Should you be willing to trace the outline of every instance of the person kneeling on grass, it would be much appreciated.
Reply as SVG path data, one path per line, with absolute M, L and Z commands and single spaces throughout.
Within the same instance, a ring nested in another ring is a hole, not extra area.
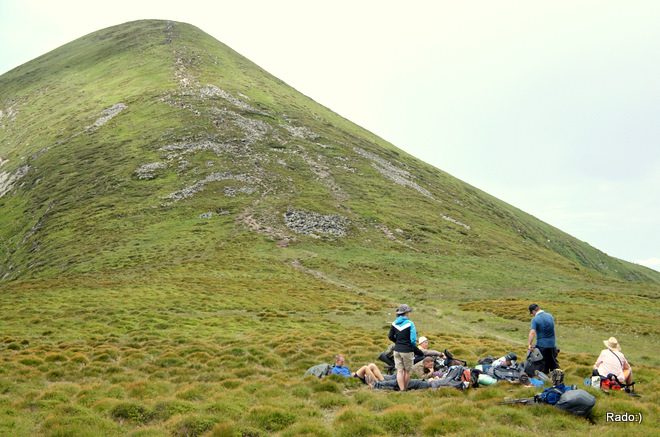
M 355 373 L 351 373 L 348 367 L 344 366 L 345 362 L 345 357 L 340 354 L 335 357 L 335 365 L 329 374 L 335 374 L 347 377 L 355 377 L 359 379 L 364 383 L 366 383 L 365 377 L 368 376 L 373 380 L 378 381 L 384 381 L 384 378 L 381 372 L 373 362 L 358 369 Z

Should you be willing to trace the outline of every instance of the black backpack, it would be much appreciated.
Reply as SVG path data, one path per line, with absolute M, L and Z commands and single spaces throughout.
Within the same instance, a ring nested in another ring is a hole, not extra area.
M 453 387 L 459 390 L 463 390 L 468 388 L 471 386 L 478 387 L 478 376 L 479 372 L 473 369 L 460 365 L 455 365 L 450 367 L 442 376 L 439 380 L 430 381 L 436 388 L 440 386 L 446 386 Z
M 493 377 L 501 380 L 514 381 L 518 381 L 522 372 L 518 367 L 501 365 L 500 366 L 496 366 L 492 368 L 492 373 Z

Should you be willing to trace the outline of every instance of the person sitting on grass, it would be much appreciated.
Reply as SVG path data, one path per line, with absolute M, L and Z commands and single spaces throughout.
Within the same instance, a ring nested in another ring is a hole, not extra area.
M 615 337 L 611 337 L 603 342 L 608 349 L 602 350 L 593 368 L 598 372 L 602 379 L 607 378 L 611 373 L 615 376 L 620 384 L 631 385 L 633 377 L 632 372 L 632 368 L 621 351 L 621 347 Z
M 384 381 L 385 379 L 377 366 L 373 363 L 363 366 L 354 373 L 351 373 L 349 369 L 345 365 L 345 359 L 343 355 L 339 354 L 335 357 L 335 365 L 329 374 L 335 374 L 347 377 L 356 377 L 366 384 L 365 377 L 368 376 L 376 381 Z
M 416 351 L 414 360 L 415 364 L 424 359 L 424 357 L 429 357 L 427 356 L 434 357 L 445 358 L 445 355 L 441 352 L 434 350 L 428 349 L 429 345 L 429 341 L 427 337 L 422 336 L 418 340 L 418 347 L 417 345 L 418 350 L 422 352 L 424 356 L 418 356 L 417 351 Z

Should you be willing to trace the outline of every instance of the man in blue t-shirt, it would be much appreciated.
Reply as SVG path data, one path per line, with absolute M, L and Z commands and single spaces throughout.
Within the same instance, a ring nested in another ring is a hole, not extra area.
M 382 381 L 385 379 L 377 366 L 373 363 L 363 366 L 354 373 L 351 372 L 345 365 L 345 359 L 343 355 L 340 354 L 335 357 L 335 365 L 332 369 L 330 374 L 335 374 L 347 377 L 355 377 L 366 383 L 365 378 L 367 375 L 371 377 L 373 381 Z
M 554 323 L 554 318 L 548 313 L 540 309 L 537 304 L 530 304 L 529 309 L 530 315 L 533 315 L 529 336 L 529 342 L 528 347 L 531 352 L 535 347 L 539 349 L 543 357 L 544 367 L 543 372 L 547 375 L 551 371 L 560 367 L 556 360 L 557 351 L 556 348 L 556 341 Z M 535 336 L 537 339 L 536 345 L 533 344 Z

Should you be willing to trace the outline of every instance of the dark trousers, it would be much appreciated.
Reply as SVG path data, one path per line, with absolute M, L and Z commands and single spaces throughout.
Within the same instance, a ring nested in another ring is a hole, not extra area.
M 543 357 L 544 367 L 543 372 L 547 375 L 549 375 L 549 372 L 560 367 L 558 363 L 556 358 L 557 352 L 556 348 L 544 348 L 536 346 L 540 351 Z

